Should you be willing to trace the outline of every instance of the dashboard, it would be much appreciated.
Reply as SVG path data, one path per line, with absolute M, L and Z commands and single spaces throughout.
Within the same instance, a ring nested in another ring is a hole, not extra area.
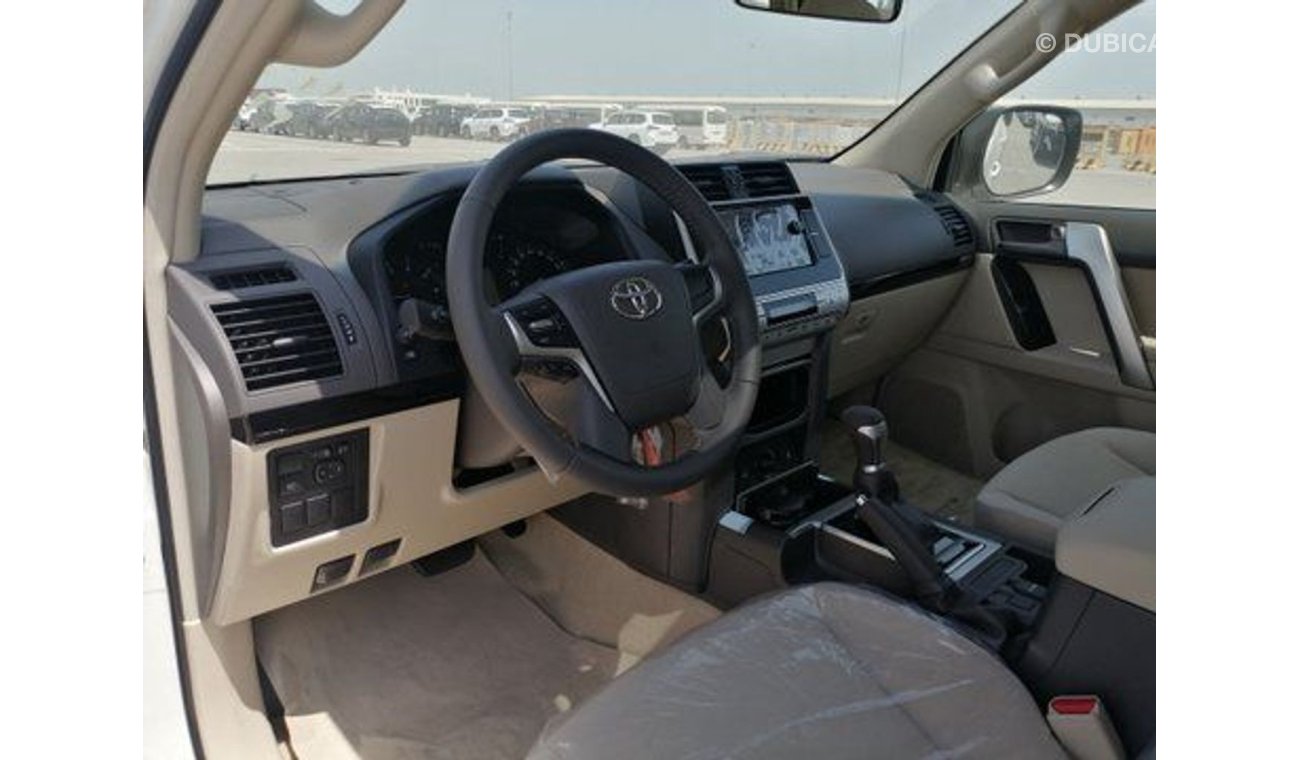
M 467 458 L 468 439 L 502 437 L 468 384 L 447 312 L 446 244 L 457 205 L 478 167 L 464 164 L 405 174 L 348 177 L 210 189 L 205 195 L 199 257 L 167 268 L 169 335 L 183 367 L 177 390 L 194 435 L 191 459 L 210 458 L 207 511 L 193 523 L 211 530 L 208 544 L 229 547 L 202 558 L 198 573 L 210 579 L 203 603 L 223 625 L 317 594 L 319 572 L 346 560 L 348 569 L 332 583 L 347 583 L 584 495 L 582 483 L 549 481 L 537 468 L 500 469 Z M 709 200 L 744 257 L 765 340 L 764 363 L 789 363 L 808 345 L 831 346 L 830 327 L 849 299 L 861 299 L 908 282 L 968 265 L 973 243 L 958 245 L 936 207 L 944 198 L 928 200 L 895 175 L 818 163 L 736 162 L 680 165 L 680 169 Z M 667 205 L 626 176 L 605 167 L 550 165 L 529 173 L 499 207 L 484 254 L 486 299 L 506 299 L 557 273 L 619 259 L 657 257 L 685 260 L 691 253 Z M 402 334 L 398 308 L 414 298 L 447 327 L 443 339 Z M 709 197 L 720 187 L 776 176 L 786 184 L 763 197 Z M 903 330 L 923 334 L 920 323 Z

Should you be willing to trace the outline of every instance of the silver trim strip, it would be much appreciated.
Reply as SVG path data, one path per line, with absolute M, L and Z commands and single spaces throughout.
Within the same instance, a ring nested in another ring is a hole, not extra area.
M 614 412 L 612 404 L 603 387 L 597 378 L 585 355 L 580 348 L 559 348 L 538 346 L 529 339 L 510 312 L 502 310 L 502 315 L 515 342 L 521 358 L 555 358 L 567 360 L 575 365 L 583 375 L 609 411 Z
M 872 543 L 827 523 L 822 523 L 819 528 L 828 534 L 888 559 L 896 561 L 894 555 L 884 546 Z
M 1100 300 L 1101 314 L 1112 340 L 1117 367 L 1121 381 L 1127 386 L 1154 391 L 1155 384 L 1148 370 L 1118 266 L 1104 227 L 1093 223 L 1066 222 L 1065 227 L 1065 247 L 1067 257 L 1082 264 L 1089 272 Z
M 982 565 L 984 561 L 998 552 L 1003 547 L 1000 542 L 973 534 L 946 522 L 937 524 L 940 529 L 977 544 L 944 567 L 944 572 L 954 581 L 959 581 L 974 569 Z

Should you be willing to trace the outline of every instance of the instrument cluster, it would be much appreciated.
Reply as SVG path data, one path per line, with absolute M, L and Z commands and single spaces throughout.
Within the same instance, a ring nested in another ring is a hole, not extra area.
M 574 208 L 572 202 L 561 203 L 541 197 L 529 197 L 505 204 L 498 214 L 484 252 L 488 301 L 499 302 L 511 298 L 537 282 L 591 264 L 622 257 L 617 237 L 587 211 Z M 434 323 L 450 327 L 446 274 L 447 244 L 454 204 L 439 207 L 395 234 L 385 247 L 383 265 L 394 310 L 410 299 L 418 299 L 420 310 Z

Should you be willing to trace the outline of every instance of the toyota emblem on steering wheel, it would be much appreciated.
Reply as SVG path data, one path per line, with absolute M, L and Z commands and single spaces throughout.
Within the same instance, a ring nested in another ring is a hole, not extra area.
M 663 304 L 662 294 L 654 284 L 642 277 L 633 277 L 621 280 L 615 284 L 611 290 L 610 302 L 614 310 L 623 317 L 636 320 L 646 319 L 659 311 Z

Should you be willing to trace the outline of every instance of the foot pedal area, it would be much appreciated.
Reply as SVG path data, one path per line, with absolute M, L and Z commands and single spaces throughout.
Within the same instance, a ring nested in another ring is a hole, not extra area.
M 1049 701 L 1046 717 L 1050 728 L 1058 741 L 1071 757 L 1077 760 L 1121 760 L 1125 757 L 1122 745 L 1100 699 L 1094 695 L 1057 696 Z
M 410 565 L 423 577 L 432 577 L 465 564 L 474 556 L 475 544 L 474 540 L 467 540 L 413 560 Z

